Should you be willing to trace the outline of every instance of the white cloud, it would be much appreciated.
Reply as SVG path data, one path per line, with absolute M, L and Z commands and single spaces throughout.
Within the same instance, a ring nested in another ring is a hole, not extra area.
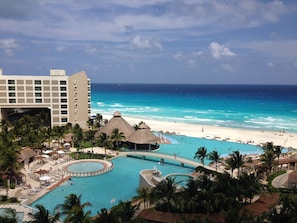
M 156 50 L 162 50 L 163 48 L 162 44 L 157 40 L 153 39 L 145 39 L 137 35 L 130 41 L 130 47 L 134 49 L 139 49 Z
M 19 44 L 18 46 L 16 39 L 10 38 L 8 39 L 0 39 L 0 49 L 4 49 L 2 50 L 9 56 L 13 56 L 14 51 L 19 48 Z
M 237 55 L 228 48 L 223 45 L 220 45 L 220 44 L 216 42 L 213 42 L 209 44 L 209 49 L 212 56 L 216 59 L 221 59 L 223 57 L 229 57 Z
M 203 55 L 203 51 L 193 51 L 192 54 L 193 57 L 199 57 Z
M 174 54 L 173 57 L 175 60 L 182 60 L 186 58 L 181 52 L 178 52 Z

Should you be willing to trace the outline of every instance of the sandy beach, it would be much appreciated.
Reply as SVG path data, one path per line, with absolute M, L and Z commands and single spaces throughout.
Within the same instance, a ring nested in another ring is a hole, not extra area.
M 151 129 L 151 131 L 159 131 L 173 133 L 180 135 L 191 136 L 189 137 L 205 138 L 230 141 L 233 142 L 248 143 L 258 145 L 268 142 L 272 142 L 276 145 L 282 146 L 286 148 L 297 148 L 297 134 L 295 133 L 274 131 L 269 131 L 245 129 L 233 128 L 214 126 L 184 123 L 172 122 L 158 121 L 146 119 L 141 119 L 130 117 L 122 116 L 131 126 L 138 124 L 142 121 L 146 123 Z M 104 115 L 103 118 L 110 120 L 112 117 L 112 115 Z

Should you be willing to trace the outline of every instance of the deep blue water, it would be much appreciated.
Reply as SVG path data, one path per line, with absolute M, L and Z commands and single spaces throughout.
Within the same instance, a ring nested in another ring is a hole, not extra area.
M 221 126 L 226 126 L 238 128 L 244 128 L 287 131 L 292 132 L 297 132 L 297 86 L 237 85 L 177 85 L 155 84 L 92 84 L 92 114 L 96 113 L 112 115 L 115 111 L 119 111 L 125 116 L 158 120 L 164 120 L 172 122 L 179 122 Z

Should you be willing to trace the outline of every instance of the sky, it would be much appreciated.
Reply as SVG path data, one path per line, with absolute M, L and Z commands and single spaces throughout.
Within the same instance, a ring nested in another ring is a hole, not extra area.
M 0 0 L 0 66 L 4 75 L 49 75 L 50 69 L 65 69 L 68 75 L 84 70 L 93 83 L 148 83 L 223 84 L 297 84 L 297 0 L 130 0 Z

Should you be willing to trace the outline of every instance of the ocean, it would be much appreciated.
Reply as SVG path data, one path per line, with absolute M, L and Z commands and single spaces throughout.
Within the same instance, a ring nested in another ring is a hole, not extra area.
M 285 131 L 297 133 L 297 86 L 241 85 L 189 85 L 167 84 L 103 84 L 95 83 L 91 85 L 91 92 L 92 114 L 98 113 L 104 115 L 111 115 L 116 111 L 122 112 L 123 117 L 128 116 L 142 119 L 147 119 L 174 122 L 188 123 L 228 127 L 267 130 Z

